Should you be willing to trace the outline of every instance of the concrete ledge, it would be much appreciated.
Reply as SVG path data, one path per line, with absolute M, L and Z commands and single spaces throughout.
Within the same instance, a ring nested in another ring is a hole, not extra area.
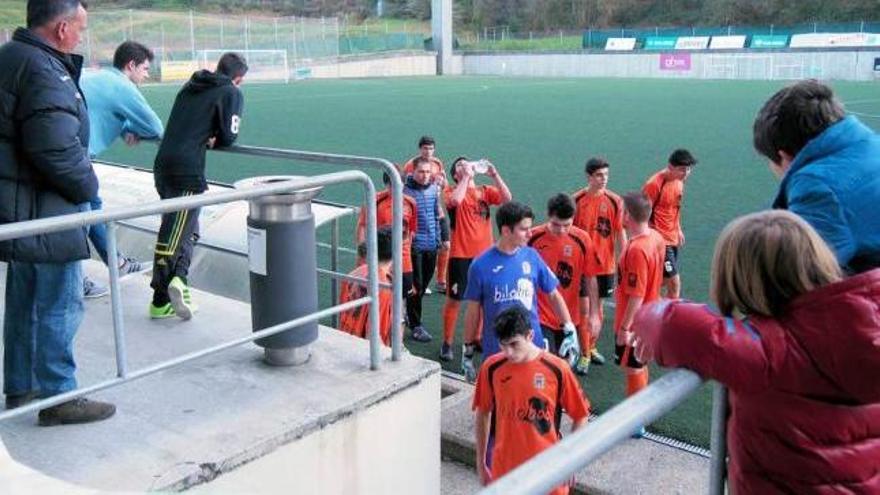
M 624 442 L 598 459 L 586 469 L 576 475 L 574 493 L 587 494 L 685 494 L 706 493 L 709 481 L 709 459 L 644 439 L 632 439 Z M 474 387 L 467 383 L 444 376 L 442 384 L 443 398 L 441 403 L 442 413 L 441 446 L 443 457 L 475 467 L 475 446 L 473 428 L 473 413 L 471 409 Z M 570 423 L 566 420 L 563 425 L 563 432 L 570 432 Z
M 26 415 L 0 423 L 0 436 L 12 458 L 32 472 L 90 489 L 116 491 L 181 490 L 205 482 L 270 453 L 283 446 L 349 418 L 438 376 L 440 368 L 436 363 L 407 355 L 399 362 L 390 362 L 387 351 L 380 370 L 370 371 L 367 341 L 323 327 L 309 362 L 300 367 L 276 368 L 262 364 L 262 349 L 248 344 L 96 394 L 95 398 L 115 403 L 119 410 L 113 419 L 95 424 L 46 428 L 35 427 L 35 415 Z M 135 275 L 122 280 L 129 369 L 136 369 L 250 333 L 249 305 L 195 290 L 194 297 L 201 310 L 188 323 L 178 319 L 150 321 L 146 312 L 150 294 L 146 275 Z M 78 377 L 81 387 L 114 377 L 115 373 L 111 317 L 108 297 L 86 302 L 86 314 L 76 340 L 76 356 L 79 363 Z M 96 278 L 102 275 L 97 263 L 89 262 L 89 270 Z M 439 480 L 439 444 L 436 459 Z M 15 479 L 25 482 L 25 472 Z M 8 475 L 4 465 L 0 476 Z

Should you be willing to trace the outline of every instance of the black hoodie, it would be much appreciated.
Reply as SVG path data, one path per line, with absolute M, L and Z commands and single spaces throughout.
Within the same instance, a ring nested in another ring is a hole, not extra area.
M 231 146 L 238 134 L 243 103 L 242 94 L 229 77 L 206 70 L 202 70 L 194 73 L 176 97 L 154 165 L 154 179 L 158 189 L 161 185 L 200 193 L 206 190 L 205 164 L 206 146 L 209 138 L 216 137 L 215 148 Z

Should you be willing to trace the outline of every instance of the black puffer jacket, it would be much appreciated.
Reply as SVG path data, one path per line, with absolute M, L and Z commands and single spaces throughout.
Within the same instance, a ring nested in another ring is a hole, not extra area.
M 52 48 L 31 31 L 20 28 L 14 34 L 12 41 L 0 47 L 0 163 L 0 223 L 4 224 L 78 212 L 80 205 L 97 196 L 98 182 L 88 157 L 89 123 L 85 102 L 78 85 L 83 57 L 64 54 Z M 0 261 L 64 262 L 87 258 L 89 254 L 86 231 L 83 227 L 67 231 L 0 242 Z

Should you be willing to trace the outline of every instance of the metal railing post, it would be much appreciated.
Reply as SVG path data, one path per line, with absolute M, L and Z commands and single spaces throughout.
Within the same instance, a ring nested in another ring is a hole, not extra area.
M 713 401 L 710 446 L 711 450 L 710 473 L 709 495 L 724 495 L 727 469 L 726 460 L 727 455 L 726 438 L 726 426 L 728 403 L 727 388 L 723 385 L 716 382 L 713 389 Z
M 331 229 L 331 236 L 330 269 L 333 273 L 338 273 L 339 237 L 339 222 L 338 218 L 333 218 Z M 330 281 L 330 288 L 331 300 L 335 303 L 338 299 L 338 280 L 333 276 Z M 332 319 L 333 327 L 338 327 L 338 316 L 334 315 Z
M 123 315 L 121 304 L 121 295 L 119 283 L 119 272 L 117 238 L 117 222 L 109 222 L 106 224 L 107 232 L 107 262 L 109 273 L 109 280 L 111 295 L 111 306 L 115 346 L 117 369 L 117 376 L 123 378 L 127 376 L 127 359 Z
M 377 219 L 375 199 L 375 189 L 371 181 L 367 186 L 370 192 L 365 198 L 366 218 L 366 233 L 368 274 L 368 293 L 374 303 L 369 305 L 369 319 L 370 323 L 369 334 L 370 356 L 371 360 L 370 365 L 370 370 L 376 370 L 379 366 L 380 334 L 379 298 L 378 271 Z M 399 211 L 399 207 L 395 212 L 395 218 Z

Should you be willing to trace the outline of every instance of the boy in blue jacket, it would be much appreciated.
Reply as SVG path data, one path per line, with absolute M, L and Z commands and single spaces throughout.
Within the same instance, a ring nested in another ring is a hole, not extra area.
M 754 123 L 754 147 L 770 160 L 769 167 L 782 181 L 773 207 L 793 211 L 806 220 L 832 248 L 841 267 L 851 273 L 859 273 L 880 266 L 880 216 L 875 211 L 880 201 L 880 136 L 851 115 L 847 116 L 842 105 L 829 87 L 815 80 L 804 80 L 782 89 L 768 100 L 758 114 Z

